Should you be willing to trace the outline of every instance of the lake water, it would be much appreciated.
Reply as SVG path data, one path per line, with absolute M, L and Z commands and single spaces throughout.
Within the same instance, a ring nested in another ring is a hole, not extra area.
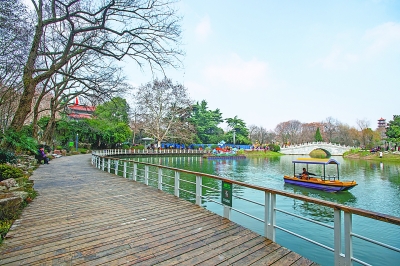
M 390 215 L 400 217 L 400 164 L 375 162 L 358 160 L 346 160 L 341 157 L 334 157 L 340 163 L 340 180 L 355 180 L 359 185 L 347 192 L 331 193 L 284 184 L 283 175 L 293 175 L 293 167 L 292 160 L 299 156 L 285 156 L 264 159 L 255 158 L 240 160 L 209 160 L 198 157 L 162 157 L 140 158 L 140 160 L 199 172 L 212 174 L 235 180 L 304 195 L 350 206 Z M 400 226 L 393 225 L 353 215 L 353 232 L 391 245 L 400 248 Z M 276 242 L 322 265 L 333 265 L 333 253 L 277 229 Z M 278 225 L 329 246 L 333 245 L 333 230 L 299 220 L 285 214 L 278 213 L 277 219 Z M 368 243 L 362 240 L 353 239 L 353 256 L 374 265 L 400 265 L 400 254 Z M 332 209 L 288 198 L 277 196 L 277 208 L 333 225 L 333 213 Z M 230 219 L 258 233 L 263 235 L 263 227 L 262 223 L 249 218 L 233 211 Z M 264 194 L 253 190 L 234 187 L 234 194 L 243 195 L 247 198 L 259 202 L 264 203 Z M 207 202 L 204 207 L 222 216 L 222 208 L 218 204 Z M 249 213 L 263 220 L 263 209 L 252 206 L 250 209 L 245 210 Z M 233 208 L 246 208 L 246 201 L 234 200 Z M 309 165 L 309 171 L 317 174 L 322 172 L 321 166 Z M 219 182 L 206 181 L 208 186 L 219 188 Z M 218 201 L 220 196 L 211 193 L 208 195 Z M 327 174 L 336 174 L 336 167 L 332 172 Z M 300 167 L 296 171 L 301 172 Z

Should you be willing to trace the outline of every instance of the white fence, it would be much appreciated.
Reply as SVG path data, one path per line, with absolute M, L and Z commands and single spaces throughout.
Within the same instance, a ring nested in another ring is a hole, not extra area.
M 400 226 L 400 218 L 351 207 L 305 196 L 267 188 L 232 180 L 213 175 L 196 172 L 159 165 L 144 162 L 101 156 L 102 152 L 93 152 L 92 157 L 92 164 L 100 170 L 115 174 L 136 181 L 141 181 L 147 185 L 151 185 L 155 186 L 160 190 L 170 190 L 178 198 L 182 192 L 192 195 L 193 202 L 200 206 L 204 201 L 213 202 L 220 205 L 223 210 L 223 216 L 230 220 L 231 212 L 234 211 L 256 220 L 264 224 L 264 236 L 276 242 L 276 231 L 280 230 L 287 233 L 330 251 L 333 253 L 335 265 L 351 265 L 356 262 L 362 265 L 370 265 L 369 263 L 353 256 L 353 239 L 360 239 L 374 245 L 382 247 L 388 250 L 392 251 L 400 257 L 400 247 L 387 244 L 352 232 L 352 224 L 353 216 L 361 216 L 384 223 L 389 223 Z M 205 185 L 203 179 L 208 178 L 226 182 L 239 187 L 260 191 L 264 193 L 265 197 L 264 202 L 256 202 L 243 196 L 233 195 L 233 197 L 247 202 L 256 206 L 261 206 L 264 210 L 264 215 L 263 219 L 250 214 L 247 209 L 245 210 L 233 208 L 222 204 L 214 199 L 205 195 L 204 190 L 221 195 L 221 189 L 216 189 Z M 277 208 L 277 195 L 319 205 L 333 209 L 334 214 L 333 225 L 308 218 Z M 277 219 L 277 213 L 283 213 L 292 217 L 327 228 L 333 231 L 333 237 L 331 245 L 327 245 L 300 234 L 282 226 Z M 184 179 L 180 177 L 182 173 L 194 177 Z M 381 261 L 382 265 L 386 265 L 385 261 Z

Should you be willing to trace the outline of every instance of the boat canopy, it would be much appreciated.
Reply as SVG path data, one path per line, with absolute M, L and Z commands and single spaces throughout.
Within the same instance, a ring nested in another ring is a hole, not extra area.
M 296 176 L 296 164 L 306 164 L 307 170 L 308 172 L 308 165 L 311 164 L 323 165 L 323 172 L 321 176 L 321 177 L 324 181 L 326 178 L 326 169 L 325 169 L 327 165 L 336 165 L 337 178 L 338 180 L 339 178 L 339 165 L 340 163 L 334 159 L 330 158 L 326 159 L 306 158 L 299 158 L 297 159 L 292 161 L 293 165 L 294 176 Z M 335 181 L 336 177 L 336 176 L 330 177 L 328 175 L 328 179 L 334 178 Z
M 324 165 L 333 164 L 339 165 L 340 163 L 334 159 L 330 158 L 329 159 L 325 159 L 307 158 L 299 158 L 297 159 L 292 161 L 292 163 L 296 164 L 297 163 L 314 164 L 320 164 Z

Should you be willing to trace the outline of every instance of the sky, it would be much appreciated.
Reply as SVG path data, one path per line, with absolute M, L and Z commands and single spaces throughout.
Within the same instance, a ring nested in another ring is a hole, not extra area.
M 182 49 L 186 54 L 182 61 L 184 66 L 179 70 L 166 69 L 167 77 L 185 86 L 194 101 L 206 100 L 210 110 L 220 109 L 224 118 L 231 118 L 235 116 L 245 121 L 247 126 L 252 125 L 261 126 L 269 130 L 274 130 L 277 124 L 291 120 L 298 120 L 303 123 L 320 122 L 332 117 L 342 123 L 357 127 L 357 120 L 368 120 L 371 128 L 375 129 L 379 118 L 392 120 L 394 115 L 400 114 L 400 1 L 394 0 L 345 0 L 325 1 L 321 0 L 309 1 L 234 1 L 184 0 L 176 5 L 179 14 L 183 16 L 182 25 Z M 125 69 L 129 83 L 136 87 L 152 80 L 152 76 L 147 68 L 140 69 L 127 59 Z M 163 77 L 162 73 L 156 74 L 159 78 Z
M 371 129 L 377 128 L 377 120 L 382 117 L 388 121 L 393 119 L 393 115 L 400 115 L 400 0 L 291 0 L 253 0 L 249 1 L 229 0 L 181 0 L 174 5 L 182 18 L 182 44 L 180 48 L 185 52 L 181 67 L 177 69 L 167 68 L 164 73 L 174 82 L 185 86 L 194 102 L 207 101 L 210 110 L 220 109 L 224 118 L 232 118 L 236 116 L 245 121 L 246 125 L 262 126 L 268 130 L 274 130 L 279 123 L 291 120 L 298 120 L 303 123 L 320 122 L 330 117 L 350 126 L 357 127 L 357 120 L 369 121 Z M 163 78 L 163 73 L 157 72 L 153 75 L 148 67 L 141 69 L 131 59 L 124 59 L 122 64 L 129 83 L 135 87 L 152 81 L 154 77 Z

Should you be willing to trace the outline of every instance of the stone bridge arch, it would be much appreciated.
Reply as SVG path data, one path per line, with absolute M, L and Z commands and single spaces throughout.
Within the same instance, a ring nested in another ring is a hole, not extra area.
M 290 155 L 307 155 L 311 153 L 311 151 L 315 150 L 316 149 L 320 149 L 333 156 L 342 156 L 345 152 L 350 150 L 354 147 L 337 144 L 325 142 L 308 142 L 310 143 L 297 144 L 284 147 L 281 147 L 280 153 Z

